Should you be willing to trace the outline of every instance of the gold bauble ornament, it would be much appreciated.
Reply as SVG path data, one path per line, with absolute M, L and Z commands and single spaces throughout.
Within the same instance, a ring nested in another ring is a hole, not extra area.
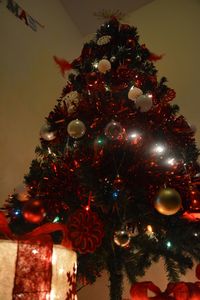
M 70 136 L 71 137 L 75 139 L 81 138 L 84 134 L 85 134 L 86 130 L 85 124 L 81 121 L 77 119 L 73 120 L 68 124 L 67 131 Z
M 164 215 L 173 215 L 175 214 L 181 209 L 182 205 L 182 201 L 180 195 L 175 189 L 171 188 L 164 188 L 159 191 L 158 196 L 157 196 L 155 201 L 154 204 L 155 209 L 160 213 Z

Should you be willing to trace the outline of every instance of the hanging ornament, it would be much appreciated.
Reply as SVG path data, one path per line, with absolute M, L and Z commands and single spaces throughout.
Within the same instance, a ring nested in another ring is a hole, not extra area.
M 126 228 L 123 228 L 117 231 L 115 231 L 114 236 L 114 240 L 115 244 L 121 247 L 123 247 L 123 248 L 128 246 L 130 242 L 131 238 L 131 234 L 130 233 Z
M 29 188 L 23 184 L 18 185 L 15 189 L 14 192 L 15 193 L 17 194 L 17 198 L 19 201 L 24 202 L 29 200 L 29 196 L 28 191 L 29 193 Z
M 190 193 L 190 207 L 189 211 L 192 212 L 200 212 L 200 193 L 196 187 L 192 187 Z
M 56 137 L 56 132 L 52 130 L 51 126 L 49 126 L 51 125 L 47 123 L 43 125 L 40 130 L 40 134 L 41 138 L 47 141 L 51 141 L 55 139 Z
M 46 216 L 46 212 L 43 205 L 41 200 L 37 199 L 35 200 L 31 200 L 29 201 L 24 205 L 22 213 L 24 218 L 27 222 L 34 223 L 36 224 L 42 222 L 45 216 Z
M 125 131 L 123 127 L 122 127 L 120 123 L 113 120 L 112 121 L 108 123 L 104 130 L 105 134 L 109 139 L 114 140 L 121 140 L 123 138 Z
M 85 124 L 81 121 L 77 119 L 76 119 L 74 120 L 73 120 L 69 123 L 67 127 L 67 131 L 70 137 L 71 137 L 75 139 L 81 138 L 81 137 L 85 134 L 86 130 Z
M 97 73 L 95 72 L 90 72 L 90 73 L 86 75 L 86 80 L 89 87 L 91 87 L 95 86 L 98 82 Z
M 182 201 L 180 195 L 175 189 L 171 188 L 164 188 L 159 191 L 158 195 L 155 200 L 154 205 L 155 209 L 160 213 L 164 215 L 173 215 L 175 214 L 181 209 L 182 205 Z
M 138 97 L 135 101 L 135 105 L 137 109 L 140 109 L 140 112 L 145 112 L 149 111 L 152 107 L 152 95 L 148 94 L 144 94 L 146 95 L 142 95 Z
M 99 72 L 104 74 L 111 70 L 111 65 L 110 61 L 106 59 L 101 59 L 103 60 L 100 60 L 98 64 L 98 68 Z
M 72 242 L 72 245 L 74 249 L 80 253 L 86 254 L 87 253 L 92 253 L 101 245 L 103 236 L 104 236 L 103 224 L 96 213 L 91 211 L 92 210 L 85 208 L 87 209 L 80 209 L 76 211 L 69 217 L 68 222 L 69 238 Z
M 108 44 L 110 41 L 112 37 L 109 35 L 105 35 L 101 37 L 97 40 L 97 45 L 101 46 L 104 45 Z
M 129 99 L 134 101 L 140 96 L 143 94 L 142 90 L 136 87 L 132 86 L 129 91 L 128 93 L 128 97 Z

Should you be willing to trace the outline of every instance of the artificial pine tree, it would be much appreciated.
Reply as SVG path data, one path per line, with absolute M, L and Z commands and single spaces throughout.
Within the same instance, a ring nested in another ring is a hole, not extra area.
M 13 194 L 7 201 L 6 208 L 12 230 L 20 235 L 46 222 L 58 222 L 66 224 L 73 247 L 78 252 L 78 276 L 81 282 L 92 284 L 104 269 L 110 273 L 110 300 L 122 300 L 122 281 L 125 273 L 133 284 L 139 276 L 144 275 L 146 269 L 163 256 L 167 274 L 170 281 L 177 281 L 180 274 L 184 274 L 187 268 L 191 268 L 194 260 L 200 261 L 200 219 L 193 217 L 193 212 L 198 212 L 200 208 L 200 200 L 198 188 L 199 177 L 198 150 L 195 144 L 194 131 L 182 115 L 178 115 L 178 106 L 169 104 L 175 96 L 174 90 L 168 87 L 166 78 L 157 79 L 157 70 L 152 62 L 160 58 L 149 51 L 146 46 L 140 44 L 136 28 L 120 23 L 116 18 L 112 18 L 98 29 L 94 39 L 84 45 L 81 55 L 70 64 L 56 59 L 63 71 L 71 68 L 67 83 L 56 105 L 46 119 L 46 123 L 41 129 L 41 145 L 36 148 L 36 157 L 32 162 L 29 173 L 25 177 L 27 193 Z M 55 242 L 59 242 L 60 236 L 58 234 L 53 236 Z

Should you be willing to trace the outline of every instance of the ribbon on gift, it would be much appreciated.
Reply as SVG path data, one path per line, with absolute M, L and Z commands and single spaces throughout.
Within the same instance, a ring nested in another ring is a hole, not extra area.
M 43 300 L 50 299 L 50 295 L 55 293 L 58 298 L 64 300 L 68 299 L 75 300 L 76 296 L 73 286 L 75 286 L 75 271 L 76 255 L 74 251 L 71 251 L 71 243 L 68 239 L 68 230 L 66 226 L 56 223 L 48 223 L 40 226 L 32 231 L 21 236 L 18 236 L 12 233 L 9 227 L 8 222 L 4 214 L 0 212 L 0 231 L 7 239 L 0 241 L 0 259 L 1 263 L 0 276 L 0 299 L 8 300 L 9 299 L 16 300 L 20 298 L 22 300 L 34 300 L 32 299 Z M 61 231 L 63 235 L 62 244 L 67 250 L 59 246 L 53 246 L 52 240 L 50 234 L 56 231 Z M 8 267 L 9 267 L 9 274 L 5 275 Z M 13 242 L 8 241 L 9 238 Z M 66 298 L 69 293 L 70 296 Z
M 147 282 L 143 282 L 135 283 L 133 284 L 130 291 L 131 297 L 131 299 L 136 300 L 148 300 L 152 299 L 157 300 L 173 300 L 175 299 L 165 292 L 163 293 L 155 284 L 150 281 L 145 281 Z M 157 296 L 154 297 L 148 297 L 148 290 L 152 292 Z
M 163 293 L 156 285 L 149 281 L 145 281 L 147 282 L 134 283 L 131 288 L 130 292 L 132 300 L 151 300 L 149 299 L 156 300 L 200 300 L 200 282 L 193 283 L 187 282 L 169 283 L 165 291 Z M 148 297 L 148 290 L 154 293 L 156 295 L 152 297 Z
M 17 235 L 13 234 L 9 227 L 8 222 L 5 216 L 1 211 L 0 214 L 0 233 L 12 240 L 17 240 L 21 241 L 26 240 L 33 241 L 45 239 L 49 240 L 50 238 L 50 233 L 52 233 L 56 231 L 61 231 L 63 235 L 62 243 L 61 244 L 68 249 L 72 249 L 71 241 L 68 238 L 68 233 L 67 226 L 57 223 L 47 223 L 35 229 L 31 232 L 20 236 L 15 236 Z

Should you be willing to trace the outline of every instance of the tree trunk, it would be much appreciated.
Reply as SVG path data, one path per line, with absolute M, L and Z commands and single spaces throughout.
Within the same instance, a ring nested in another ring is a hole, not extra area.
M 117 248 L 116 251 L 111 252 L 111 254 L 108 259 L 107 266 L 109 274 L 109 279 L 110 283 L 109 287 L 110 291 L 110 300 L 122 300 L 123 290 L 123 276 L 121 259 L 120 254 L 120 250 L 119 252 Z

